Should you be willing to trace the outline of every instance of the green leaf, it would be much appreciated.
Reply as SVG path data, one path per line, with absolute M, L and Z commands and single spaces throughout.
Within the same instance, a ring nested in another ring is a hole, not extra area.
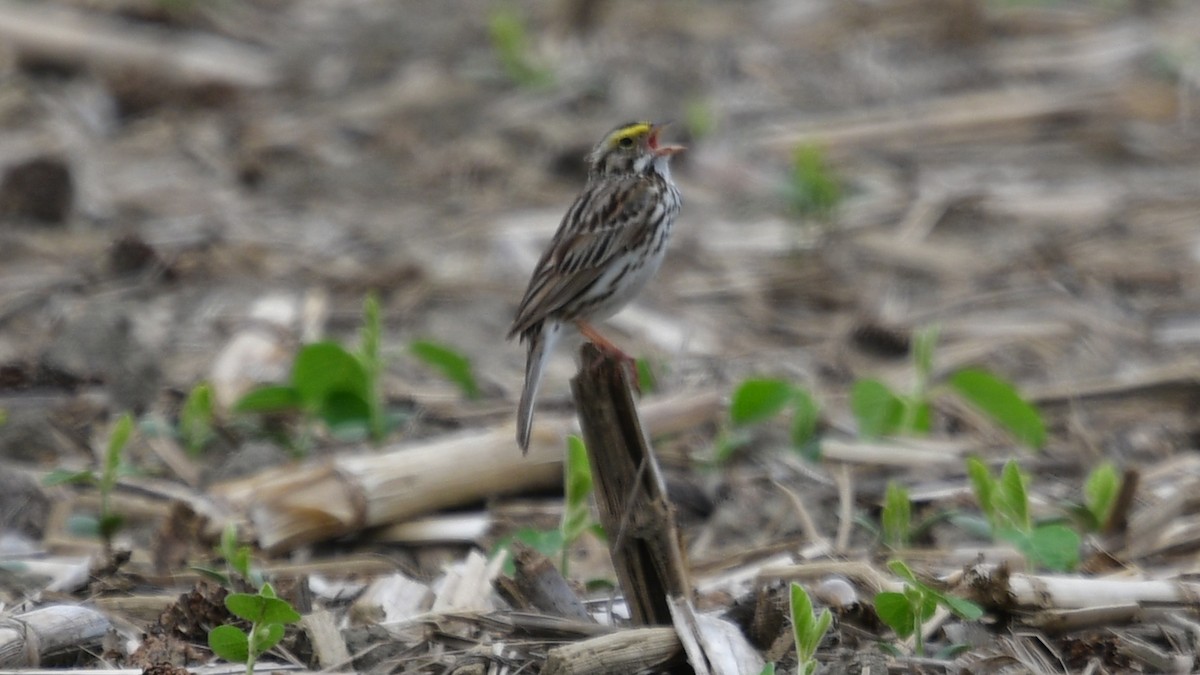
M 301 407 L 303 402 L 297 389 L 289 385 L 272 385 L 260 387 L 251 391 L 234 404 L 233 408 L 234 412 L 243 413 L 272 413 L 296 410 Z
M 819 147 L 811 145 L 797 147 L 794 153 L 790 188 L 792 205 L 795 212 L 801 216 L 829 217 L 842 199 L 841 184 L 827 165 L 825 154 Z
M 1121 482 L 1115 467 L 1112 463 L 1106 461 L 1095 468 L 1089 475 L 1084 485 L 1085 504 L 1088 510 L 1093 516 L 1098 527 L 1103 527 L 1108 521 L 1121 487 Z
M 1034 562 L 1051 571 L 1066 572 L 1074 570 L 1079 562 L 1079 549 L 1081 542 L 1079 535 L 1073 530 L 1061 524 L 1051 524 L 1036 527 L 1028 537 L 1023 552 Z
M 978 503 L 989 523 L 995 528 L 997 517 L 995 503 L 996 484 L 985 464 L 976 457 L 968 457 L 966 461 L 966 469 Z
M 1012 384 L 986 371 L 978 369 L 965 369 L 954 374 L 950 379 L 951 386 L 967 401 L 989 416 L 1022 443 L 1034 449 L 1042 449 L 1046 440 L 1046 431 L 1044 421 L 1035 407 L 1023 399 Z
M 238 628 L 230 625 L 222 625 L 214 628 L 209 632 L 208 639 L 209 646 L 216 655 L 228 661 L 240 663 L 248 662 L 250 652 L 248 635 Z
M 511 550 L 513 541 L 518 541 L 531 547 L 549 558 L 557 557 L 564 549 L 563 534 L 561 528 L 549 530 L 543 530 L 527 527 L 516 530 L 508 536 L 498 541 L 493 548 L 493 556 L 501 550 L 507 550 L 509 553 L 504 563 L 503 570 L 504 574 L 510 577 L 515 574 L 515 567 Z
M 796 448 L 804 448 L 815 442 L 820 416 L 819 408 L 810 393 L 800 387 L 792 390 L 792 399 L 793 417 L 791 431 L 791 437 L 792 445 Z
M 1018 464 L 1012 460 L 1008 460 L 1003 468 L 1000 479 L 997 484 L 998 490 L 994 495 L 995 503 L 1000 514 L 1006 517 L 1013 527 L 1025 532 L 1030 531 L 1032 525 L 1029 510 L 1029 506 L 1026 485 L 1027 481 Z
M 284 626 L 278 623 L 257 624 L 251 638 L 251 650 L 256 656 L 262 654 L 278 644 L 283 637 L 285 632 Z
M 322 419 L 333 434 L 343 439 L 360 439 L 368 436 L 371 420 L 369 403 L 358 391 L 331 391 L 327 395 L 319 410 Z
M 214 414 L 213 394 L 210 386 L 205 383 L 201 383 L 192 389 L 180 410 L 178 433 L 185 448 L 191 455 L 195 456 L 202 452 L 205 446 L 216 437 L 213 426 Z
M 565 494 L 563 518 L 561 525 L 564 544 L 568 545 L 576 540 L 591 524 L 589 501 L 593 486 L 593 481 L 587 451 L 582 439 L 574 435 L 569 435 L 566 459 L 564 464 L 565 478 Z
M 116 422 L 110 433 L 108 444 L 106 449 L 104 466 L 100 481 L 99 487 L 102 492 L 111 491 L 117 480 L 122 455 L 131 437 L 134 427 L 134 419 L 129 413 L 125 413 Z
M 832 616 L 827 608 L 818 616 L 814 616 L 811 601 L 804 588 L 793 581 L 790 585 L 790 607 L 795 643 L 797 649 L 798 661 L 802 664 L 811 661 L 832 620 Z
M 637 358 L 635 362 L 636 373 L 639 390 L 643 395 L 651 394 L 657 389 L 657 378 L 655 374 L 655 370 L 649 360 L 645 358 Z
M 776 668 L 774 662 L 765 664 L 759 675 L 776 675 Z
M 42 484 L 46 486 L 53 486 L 67 484 L 83 484 L 95 482 L 96 478 L 91 470 L 84 470 L 74 471 L 66 469 L 56 469 L 47 473 L 42 480 Z
M 855 382 L 851 394 L 851 409 L 858 423 L 860 434 L 867 437 L 879 437 L 894 433 L 899 426 L 903 413 L 903 402 L 887 385 L 877 379 L 862 379 Z
M 933 367 L 933 353 L 938 340 L 939 330 L 935 325 L 916 332 L 913 341 L 913 354 L 914 366 L 921 383 L 928 383 Z
M 879 592 L 874 599 L 874 605 L 878 616 L 885 623 L 901 638 L 906 638 L 914 633 L 916 623 L 913 608 L 910 604 L 909 600 L 904 594 L 895 592 Z
M 911 529 L 911 504 L 908 492 L 904 487 L 894 482 L 889 481 L 886 491 L 884 504 L 881 515 L 881 520 L 883 539 L 885 545 L 895 549 L 906 547 L 909 543 L 909 536 Z
M 364 323 L 360 333 L 360 350 L 359 355 L 365 369 L 369 372 L 379 372 L 382 366 L 380 346 L 382 330 L 381 313 L 378 298 L 371 292 L 364 301 Z
M 968 600 L 951 595 L 938 593 L 938 598 L 948 609 L 960 617 L 969 621 L 975 621 L 979 619 L 983 616 L 983 609 L 975 603 Z
M 319 411 L 326 405 L 328 397 L 334 392 L 356 392 L 364 401 L 368 393 L 367 375 L 359 359 L 334 342 L 319 342 L 304 346 L 297 355 L 293 366 L 292 383 L 304 405 L 312 411 Z
M 284 600 L 274 597 L 269 585 L 264 585 L 263 590 L 258 594 L 237 593 L 228 595 L 225 600 L 225 604 L 229 611 L 238 617 L 254 623 L 293 623 L 300 620 L 300 615 Z
M 736 426 L 742 426 L 763 421 L 777 415 L 793 397 L 793 388 L 788 382 L 776 379 L 746 379 L 733 394 L 730 407 L 731 422 Z
M 515 10 L 502 7 L 493 11 L 489 18 L 489 33 L 494 50 L 507 75 L 518 85 L 533 88 L 540 88 L 553 84 L 554 78 L 552 72 L 533 63 L 529 57 L 529 51 L 524 19 Z
M 445 377 L 456 384 L 465 397 L 471 399 L 479 398 L 480 393 L 468 358 L 452 348 L 430 341 L 417 341 L 410 345 L 411 352 L 420 360 L 437 370 Z
M 887 563 L 887 567 L 896 575 L 913 584 L 917 584 L 921 583 L 917 579 L 909 567 L 902 560 L 891 560 Z
M 901 408 L 900 420 L 895 426 L 894 430 L 888 433 L 910 434 L 927 434 L 931 427 L 931 406 L 927 400 L 908 397 L 898 397 Z

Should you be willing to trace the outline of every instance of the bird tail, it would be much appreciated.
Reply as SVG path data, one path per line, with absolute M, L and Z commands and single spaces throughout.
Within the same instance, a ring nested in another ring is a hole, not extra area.
M 522 336 L 527 343 L 527 360 L 524 384 L 518 409 L 517 422 L 517 441 L 521 448 L 523 454 L 528 454 L 535 404 L 545 368 L 560 336 L 561 325 L 555 322 L 546 322 L 532 328 Z

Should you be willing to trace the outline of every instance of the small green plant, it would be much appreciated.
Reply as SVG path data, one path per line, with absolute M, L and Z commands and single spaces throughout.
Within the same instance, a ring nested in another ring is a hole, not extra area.
M 906 394 L 897 393 L 880 380 L 868 378 L 856 381 L 851 392 L 851 407 L 862 435 L 873 438 L 894 435 L 926 434 L 931 428 L 931 400 L 943 391 L 952 391 L 1001 426 L 1020 442 L 1034 449 L 1042 447 L 1046 439 L 1045 424 L 1035 407 L 1023 399 L 1012 384 L 984 370 L 971 368 L 958 371 L 949 377 L 945 389 L 932 386 L 933 351 L 938 337 L 937 328 L 928 328 L 915 333 L 912 350 L 915 381 L 912 390 Z
M 715 458 L 717 462 L 725 462 L 734 451 L 748 440 L 746 430 L 752 426 L 769 420 L 790 407 L 792 411 L 792 418 L 790 438 L 792 447 L 805 456 L 816 459 L 820 452 L 817 431 L 820 415 L 819 407 L 807 390 L 780 379 L 748 379 L 743 381 L 735 391 L 731 399 L 729 415 L 732 431 L 725 434 L 717 444 Z
M 473 371 L 470 360 L 455 349 L 445 345 L 430 341 L 417 341 L 410 345 L 410 352 L 427 365 L 435 369 L 447 379 L 456 384 L 464 396 L 469 399 L 476 399 L 481 395 Z
M 225 569 L 221 570 L 204 566 L 192 566 L 192 569 L 213 579 L 227 588 L 234 589 L 239 579 L 251 588 L 261 589 L 265 582 L 262 571 L 251 566 L 251 548 L 246 545 L 239 545 L 237 529 L 235 523 L 229 523 L 222 532 L 217 551 L 224 561 Z
M 213 394 L 210 386 L 206 383 L 200 383 L 192 389 L 180 410 L 178 428 L 178 435 L 185 450 L 193 457 L 198 457 L 209 443 L 216 438 Z
M 1114 465 L 1110 462 L 1104 462 L 1093 470 L 1089 475 L 1084 486 L 1084 505 L 1092 518 L 1093 530 L 1101 530 L 1109 520 L 1122 486 L 1122 482 Z
M 237 593 L 229 594 L 225 600 L 226 608 L 235 616 L 251 624 L 248 632 L 232 625 L 217 626 L 209 632 L 208 643 L 214 653 L 228 661 L 246 663 L 246 675 L 252 675 L 257 658 L 276 645 L 283 638 L 285 630 L 284 626 L 299 621 L 301 617 L 290 604 L 276 596 L 270 583 L 264 584 L 257 594 Z
M 591 516 L 590 499 L 593 489 L 593 479 L 585 445 L 581 438 L 572 434 L 567 440 L 568 445 L 564 465 L 564 506 L 559 528 L 555 530 L 540 530 L 533 528 L 522 528 L 500 542 L 497 548 L 506 548 L 516 539 L 549 557 L 559 557 L 560 571 L 564 577 L 569 573 L 569 547 L 585 533 L 589 531 L 604 537 L 603 527 Z M 512 575 L 511 559 L 506 565 L 505 573 Z
M 1046 431 L 1043 419 L 1034 406 L 1023 399 L 1012 384 L 986 371 L 978 369 L 965 369 L 955 373 L 949 380 L 950 386 L 969 403 L 987 415 L 1011 434 L 1020 442 L 1031 448 L 1039 449 L 1045 445 Z
M 797 675 L 813 675 L 819 667 L 814 655 L 833 620 L 829 609 L 823 609 L 820 615 L 814 615 L 811 601 L 805 590 L 798 583 L 792 582 L 790 586 L 790 610 L 795 644 L 797 652 Z
M 685 104 L 684 113 L 684 125 L 692 138 L 699 139 L 711 134 L 716 126 L 711 104 L 702 99 L 692 99 Z
M 793 152 L 789 189 L 789 195 L 792 211 L 801 218 L 815 218 L 825 221 L 829 221 L 842 200 L 842 183 L 829 166 L 824 151 L 819 147 L 812 145 L 802 145 Z
M 593 480 L 586 447 L 582 439 L 572 434 L 568 439 L 568 447 L 564 467 L 564 477 L 565 493 L 563 515 L 559 529 L 562 534 L 563 548 L 560 560 L 560 569 L 564 577 L 568 572 L 568 548 L 586 532 L 595 531 L 599 526 L 591 515 L 590 500 L 593 489 Z
M 911 392 L 905 395 L 894 393 L 884 382 L 873 379 L 862 379 L 855 382 L 851 396 L 851 408 L 858 422 L 860 434 L 869 437 L 928 433 L 931 424 L 930 385 L 932 371 L 933 351 L 937 341 L 938 331 L 932 327 L 917 332 L 914 337 L 912 350 L 915 381 Z
M 635 366 L 638 389 L 642 395 L 652 394 L 656 391 L 658 384 L 658 380 L 657 373 L 662 366 L 661 362 L 656 364 L 651 363 L 650 359 L 643 357 L 635 359 Z
M 938 605 L 942 605 L 961 618 L 971 621 L 977 620 L 983 616 L 983 610 L 973 602 L 946 594 L 917 579 L 910 569 L 902 561 L 894 560 L 888 563 L 889 569 L 905 580 L 903 592 L 887 591 L 878 593 L 874 600 L 876 613 L 902 640 L 914 635 L 916 654 L 924 656 L 924 644 L 921 626 L 932 617 Z
M 103 542 L 106 551 L 110 551 L 113 538 L 123 524 L 123 518 L 112 510 L 111 497 L 119 477 L 127 472 L 122 460 L 125 451 L 134 431 L 134 419 L 128 412 L 117 420 L 110 431 L 101 469 L 99 473 L 92 470 L 77 471 L 57 470 L 50 472 L 43 481 L 47 485 L 58 485 L 72 483 L 94 484 L 100 492 L 100 512 L 98 517 L 77 519 L 72 523 L 72 530 L 98 535 Z
M 911 542 L 912 525 L 911 520 L 911 504 L 908 491 L 901 485 L 890 480 L 886 489 L 884 505 L 881 514 L 881 532 L 884 545 L 894 549 L 907 548 Z
M 1031 516 L 1027 490 L 1028 478 L 1013 459 L 1006 462 L 998 477 L 993 476 L 981 460 L 972 457 L 967 459 L 967 470 L 976 498 L 987 521 L 993 538 L 1013 543 L 1033 564 L 1055 571 L 1070 571 L 1078 564 L 1080 537 L 1075 531 L 1058 522 L 1034 524 Z
M 234 405 L 234 411 L 246 413 L 275 413 L 299 411 L 313 418 L 323 421 L 334 435 L 347 439 L 370 438 L 377 443 L 381 442 L 393 426 L 384 409 L 379 383 L 383 368 L 379 347 L 381 330 L 378 302 L 372 294 L 364 302 L 364 327 L 360 338 L 361 346 L 357 353 L 350 352 L 335 342 L 327 341 L 305 345 L 299 350 L 293 364 L 290 382 L 283 385 L 265 386 L 250 392 Z
M 494 10 L 489 17 L 489 32 L 493 48 L 506 74 L 517 84 L 524 87 L 537 88 L 545 87 L 553 84 L 555 78 L 549 69 L 536 64 L 530 55 L 529 42 L 524 18 L 512 8 L 501 7 Z

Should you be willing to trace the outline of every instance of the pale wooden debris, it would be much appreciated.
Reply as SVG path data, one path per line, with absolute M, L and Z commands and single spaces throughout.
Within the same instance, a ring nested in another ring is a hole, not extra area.
M 435 598 L 431 611 L 437 613 L 472 611 L 489 611 L 494 609 L 494 596 L 492 592 L 492 582 L 500 572 L 503 562 L 503 557 L 499 556 L 490 561 L 479 551 L 473 550 L 461 561 L 449 566 L 445 573 L 434 585 Z
M 669 662 L 681 656 L 683 649 L 675 629 L 670 626 L 632 629 L 577 642 L 549 650 L 548 657 L 541 675 L 607 675 L 611 673 L 630 673 L 641 672 Z
M 756 649 L 747 641 L 740 628 L 717 617 L 697 613 L 689 600 L 685 598 L 671 598 L 669 604 L 676 632 L 688 657 L 689 663 L 697 675 L 737 675 L 760 672 L 765 664 Z
M 830 117 L 791 124 L 791 128 L 761 135 L 760 146 L 782 153 L 791 153 L 796 146 L 817 144 L 835 153 L 863 147 L 909 147 L 917 143 L 930 144 L 1016 140 L 1030 137 L 1039 132 L 1038 122 L 1069 114 L 1095 114 L 1115 98 L 1115 84 L 1104 88 L 1081 87 L 1066 92 L 1060 87 L 1014 87 L 928 99 L 913 104 L 866 110 L 849 114 L 842 112 Z
M 560 484 L 562 476 L 561 463 L 566 434 L 573 429 L 569 417 L 539 419 L 528 456 L 522 456 L 516 446 L 511 424 L 481 432 L 474 432 L 428 441 L 400 444 L 381 452 L 339 456 L 326 462 L 276 468 L 253 476 L 214 486 L 211 493 L 247 515 L 254 527 L 261 547 L 279 551 L 368 528 L 389 524 L 442 508 L 478 501 L 492 496 L 546 488 Z M 645 404 L 646 427 L 652 436 L 711 421 L 720 409 L 719 399 L 711 393 L 656 401 Z
M 322 669 L 331 670 L 347 666 L 351 663 L 352 658 L 340 631 L 337 626 L 334 616 L 330 611 L 322 609 L 309 613 L 302 618 L 300 626 L 309 636 L 317 663 Z
M 1135 604 L 1177 605 L 1183 607 L 1194 607 L 1200 597 L 1200 583 L 1177 580 L 1144 580 L 1093 578 L 1027 574 L 995 575 L 996 568 L 989 566 L 976 566 L 966 574 L 966 584 L 971 588 L 986 588 L 991 597 L 996 597 L 997 592 L 1006 594 L 1015 606 L 1026 608 L 1053 609 L 1080 609 Z M 989 588 L 989 584 L 1004 583 L 1001 588 Z
M 84 63 L 112 71 L 135 69 L 174 83 L 190 86 L 217 84 L 238 88 L 256 89 L 269 87 L 278 80 L 274 65 L 266 53 L 249 45 L 210 35 L 171 33 L 117 20 L 108 15 L 72 10 L 43 3 L 28 3 L 0 0 L 0 40 L 23 53 L 47 58 Z
M 428 585 L 415 580 L 401 573 L 375 578 L 354 602 L 349 613 L 351 620 L 357 624 L 384 623 L 388 624 L 408 621 L 421 615 L 430 610 L 434 595 Z
M 105 633 L 111 628 L 107 617 L 92 609 L 76 605 L 53 605 L 19 615 L 0 617 L 0 668 L 22 668 L 37 667 L 45 657 L 98 647 Z
M 826 438 L 821 441 L 822 458 L 830 461 L 881 466 L 898 466 L 917 467 L 939 465 L 960 465 L 963 457 L 974 450 L 962 442 L 939 441 L 934 439 L 890 439 L 886 441 L 871 441 L 836 438 Z

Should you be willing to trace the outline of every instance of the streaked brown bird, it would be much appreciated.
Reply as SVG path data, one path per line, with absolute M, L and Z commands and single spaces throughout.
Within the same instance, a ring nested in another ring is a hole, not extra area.
M 588 182 L 565 215 L 533 273 L 507 337 L 518 336 L 528 346 L 524 385 L 518 409 L 517 440 L 524 454 L 528 452 L 535 402 L 546 365 L 564 328 L 573 324 L 583 336 L 602 350 L 626 361 L 633 360 L 595 330 L 591 323 L 612 316 L 634 298 L 659 269 L 681 204 L 680 194 L 670 175 L 670 159 L 684 147 L 660 144 L 659 135 L 665 124 L 634 122 L 620 125 L 605 136 L 588 155 Z

